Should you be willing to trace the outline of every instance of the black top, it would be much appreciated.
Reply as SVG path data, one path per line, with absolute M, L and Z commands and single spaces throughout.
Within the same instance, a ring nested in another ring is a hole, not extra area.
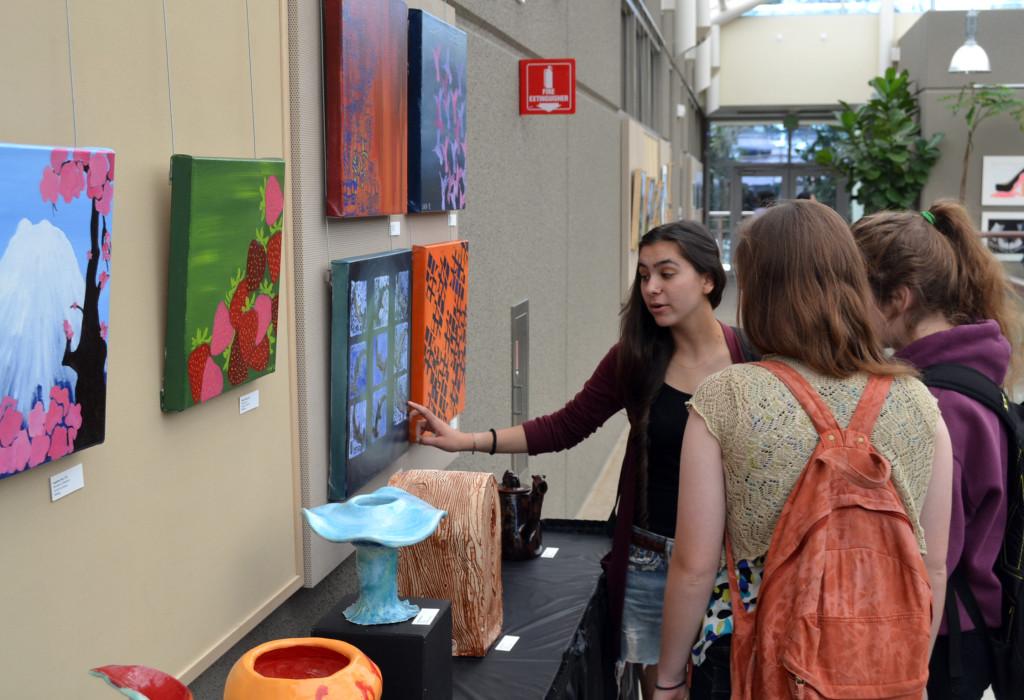
M 686 405 L 691 396 L 665 383 L 650 407 L 648 431 L 647 530 L 670 538 L 674 536 L 676 522 L 681 444 L 688 416 Z

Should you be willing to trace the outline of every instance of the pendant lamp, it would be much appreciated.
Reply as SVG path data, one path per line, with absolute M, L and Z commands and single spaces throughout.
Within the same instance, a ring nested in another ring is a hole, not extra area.
M 986 73 L 991 71 L 989 59 L 986 52 L 975 40 L 977 28 L 977 11 L 973 9 L 967 12 L 966 19 L 965 41 L 954 54 L 950 62 L 948 70 L 951 73 Z

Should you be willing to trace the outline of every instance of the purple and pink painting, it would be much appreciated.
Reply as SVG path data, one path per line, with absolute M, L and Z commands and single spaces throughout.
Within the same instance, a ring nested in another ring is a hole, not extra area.
M 0 144 L 0 379 L 0 479 L 103 442 L 105 423 L 115 153 L 107 149 L 79 149 Z
M 409 211 L 416 212 L 464 209 L 466 204 L 466 82 L 467 38 L 466 33 L 421 10 L 409 10 Z

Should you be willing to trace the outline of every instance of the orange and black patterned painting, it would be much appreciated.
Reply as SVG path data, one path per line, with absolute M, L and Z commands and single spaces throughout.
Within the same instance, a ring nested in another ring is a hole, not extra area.
M 468 241 L 459 240 L 422 246 L 414 246 L 412 259 L 413 288 L 410 375 L 411 399 L 426 406 L 443 420 L 449 421 L 464 410 L 465 402 L 466 351 L 468 296 Z M 410 420 L 410 441 L 416 440 L 416 420 Z
M 362 217 L 405 213 L 407 206 L 407 148 L 408 10 L 404 0 L 324 0 L 324 72 L 326 141 L 326 212 L 330 217 Z

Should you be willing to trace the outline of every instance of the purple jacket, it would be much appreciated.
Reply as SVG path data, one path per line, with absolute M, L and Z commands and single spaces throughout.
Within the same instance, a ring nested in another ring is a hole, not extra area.
M 955 391 L 931 388 L 951 437 L 954 464 L 953 497 L 946 573 L 951 574 L 957 566 L 964 571 L 988 626 L 999 627 L 1001 614 L 1001 585 L 992 570 L 1000 549 L 1007 514 L 1006 487 L 1007 435 L 999 419 L 989 409 Z M 921 338 L 898 352 L 896 356 L 921 369 L 939 363 L 957 363 L 976 369 L 1000 386 L 1003 382 L 1009 365 L 1010 346 L 994 320 L 959 326 Z M 973 630 L 974 626 L 961 603 L 960 608 L 961 630 Z M 944 618 L 941 632 L 946 633 L 946 623 Z

